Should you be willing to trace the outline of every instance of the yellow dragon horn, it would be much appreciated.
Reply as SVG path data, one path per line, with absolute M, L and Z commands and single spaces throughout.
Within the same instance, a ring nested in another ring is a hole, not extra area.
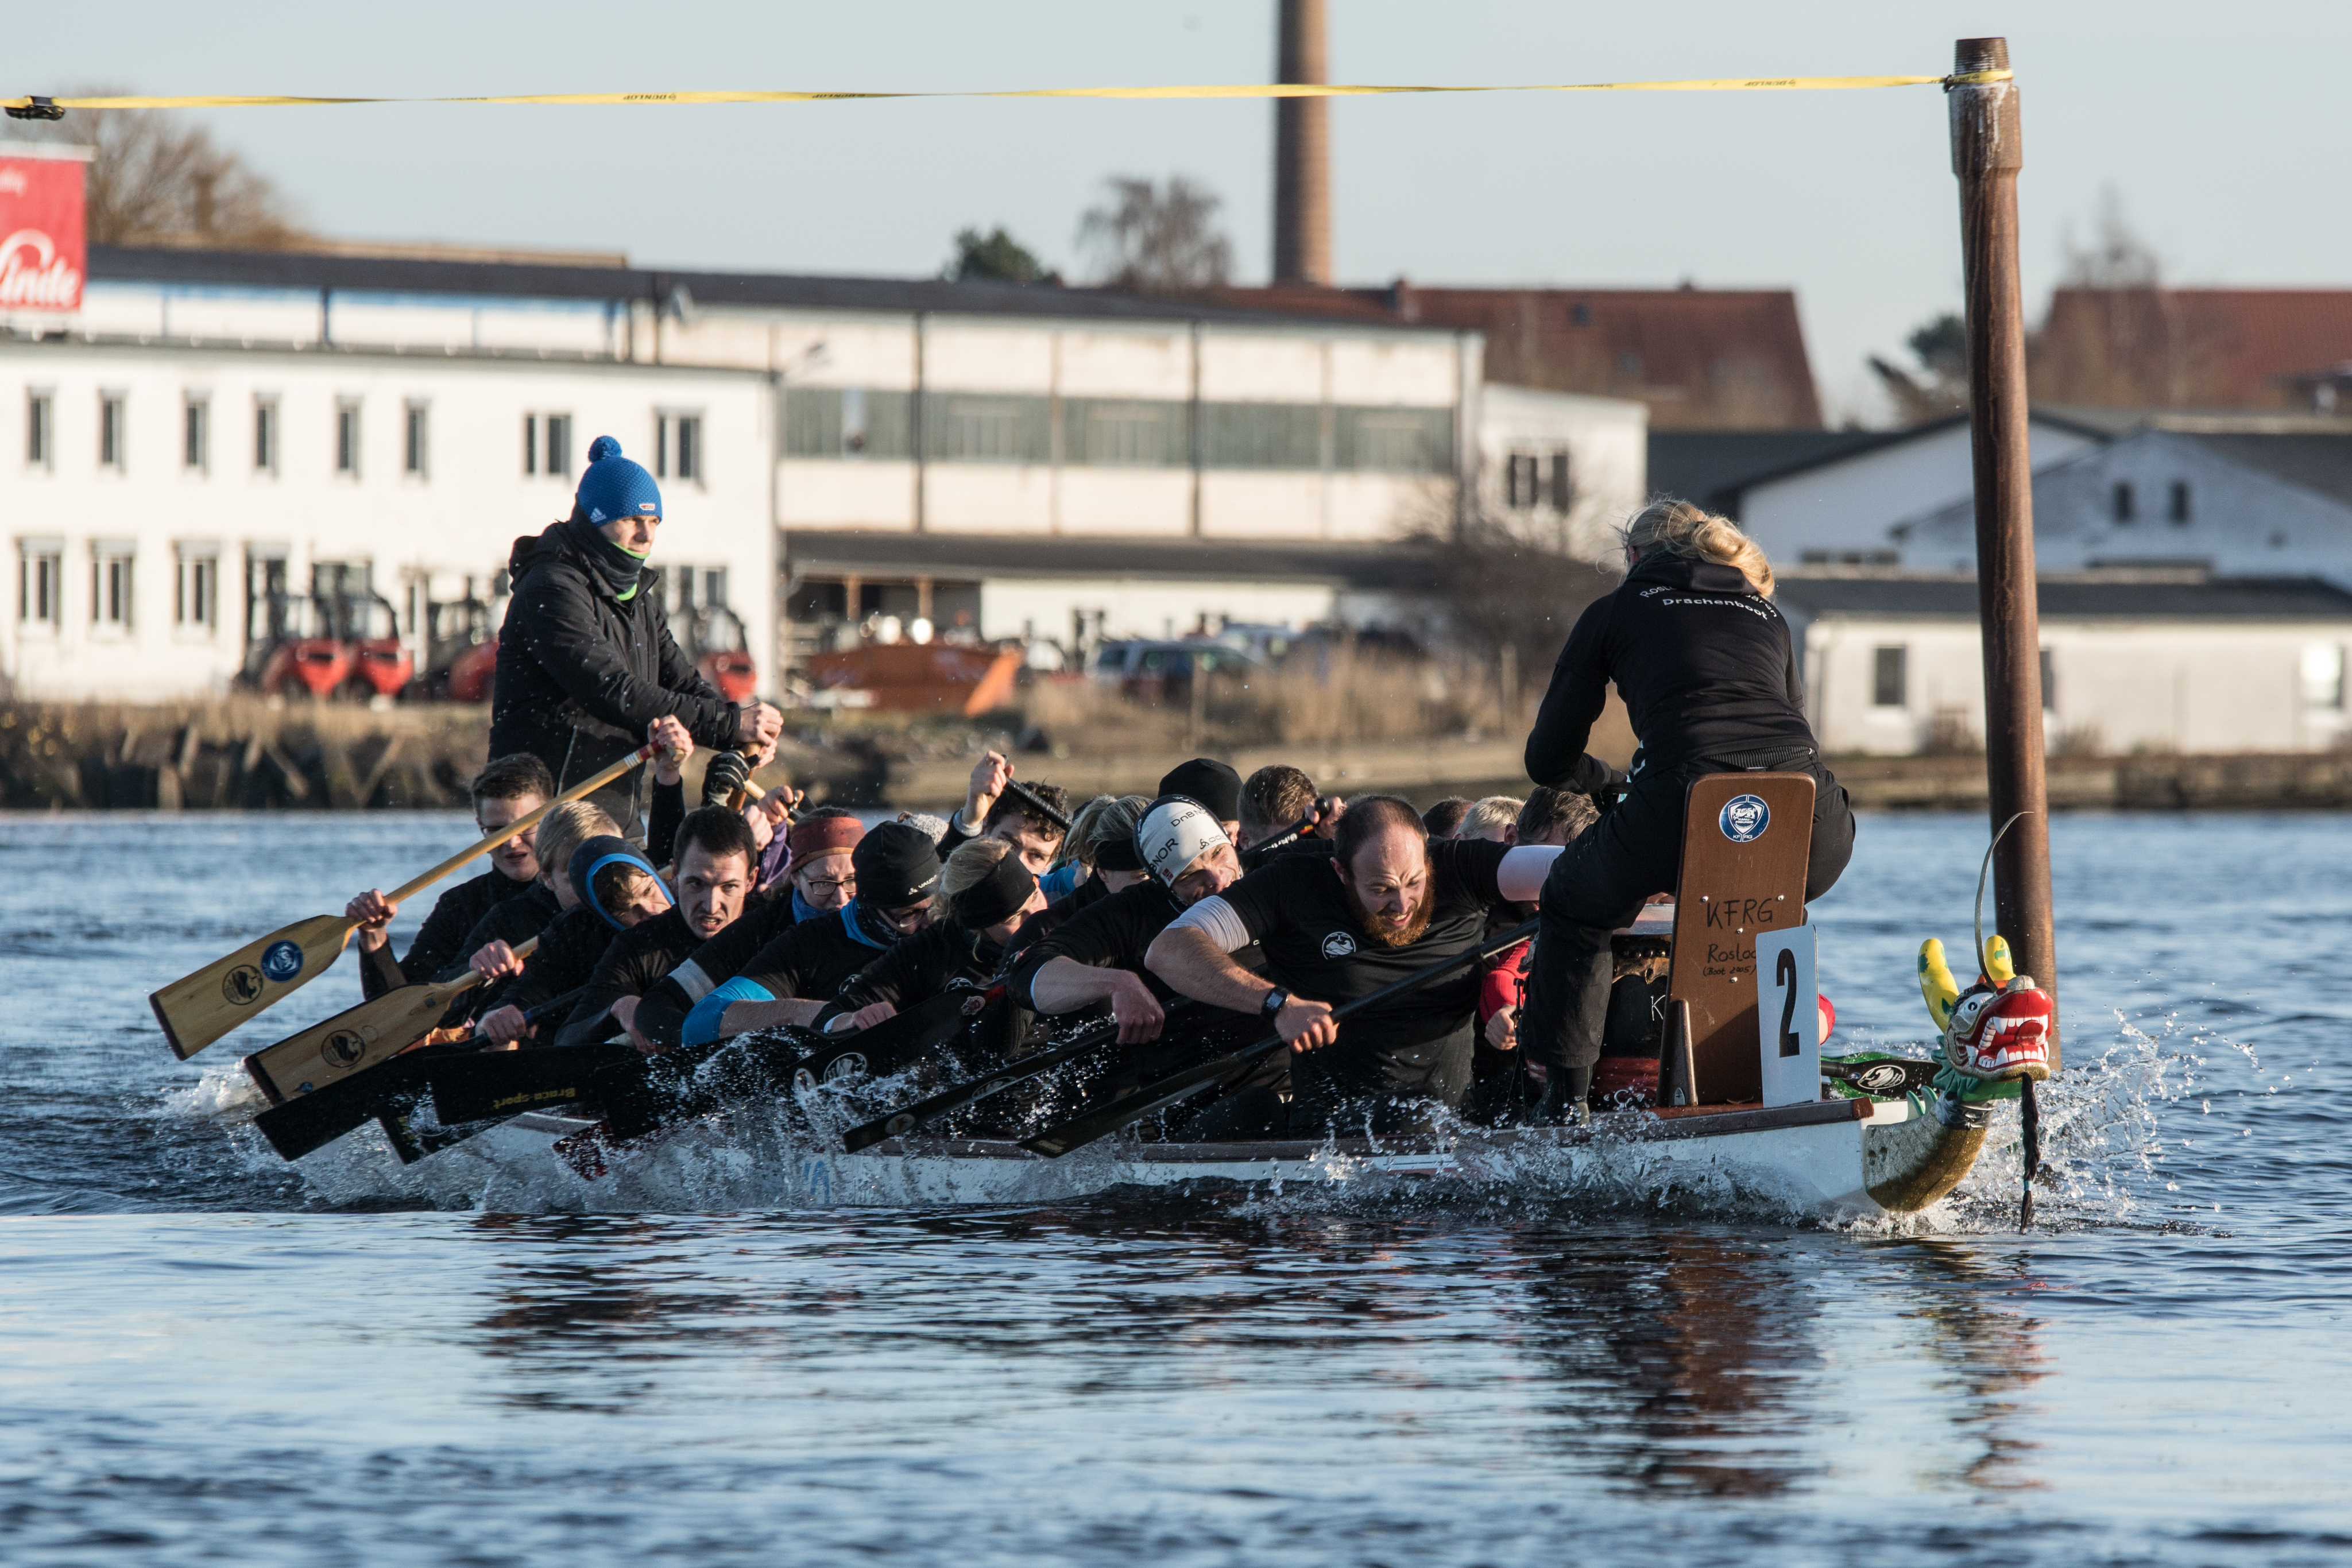
M 1996 935 L 1986 939 L 1983 953 L 1983 974 L 1995 987 L 2003 987 L 2014 977 L 2016 972 L 2008 944 L 2002 936 Z
M 1948 1026 L 1959 992 L 1948 965 L 1943 946 L 1938 939 L 1929 938 L 1921 946 L 1918 960 L 1919 982 L 1923 997 L 1932 1019 L 1939 1031 Z

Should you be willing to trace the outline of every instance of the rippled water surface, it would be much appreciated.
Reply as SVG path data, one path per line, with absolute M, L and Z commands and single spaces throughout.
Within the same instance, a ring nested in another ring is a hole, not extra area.
M 1913 1226 L 1838 1228 L 1784 1217 L 1511 1191 L 1298 1190 L 1251 1201 L 1133 1194 L 989 1211 L 806 1208 L 744 1151 L 725 1212 L 572 1213 L 526 1193 L 461 1209 L 465 1188 L 398 1178 L 368 1132 L 291 1168 L 258 1143 L 234 1057 L 358 998 L 352 961 L 191 1064 L 171 1061 L 143 993 L 262 931 L 415 870 L 467 836 L 453 817 L 110 817 L 0 820 L 0 1562 L 11 1563 L 820 1562 L 1283 1563 L 2301 1563 L 2352 1560 L 2352 1168 L 2343 1103 L 2352 979 L 2336 937 L 2352 899 L 2352 828 L 2335 817 L 2062 818 L 2054 827 L 2069 1072 L 2044 1102 L 2058 1169 L 2036 1232 L 2014 1234 L 2014 1155 L 1996 1149 L 1956 1199 Z M 1923 1040 L 1911 956 L 1925 935 L 1964 945 L 1980 819 L 1870 818 L 1852 872 L 1815 913 L 1845 1043 Z

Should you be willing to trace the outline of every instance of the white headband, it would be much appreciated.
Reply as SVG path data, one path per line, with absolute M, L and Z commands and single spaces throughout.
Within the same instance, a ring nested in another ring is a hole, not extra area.
M 1136 829 L 1136 845 L 1145 864 L 1164 885 L 1171 885 L 1199 856 L 1230 841 L 1218 821 L 1205 807 L 1186 798 L 1171 798 L 1152 807 Z

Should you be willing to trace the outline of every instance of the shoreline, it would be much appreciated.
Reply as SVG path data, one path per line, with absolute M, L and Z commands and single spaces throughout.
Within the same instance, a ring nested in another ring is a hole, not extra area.
M 21 814 L 80 810 L 338 810 L 460 807 L 467 778 L 486 761 L 488 708 L 446 705 L 365 707 L 236 701 L 169 707 L 0 704 L 0 810 Z M 1202 751 L 1219 752 L 1244 774 L 1275 760 L 1304 768 L 1323 790 L 1347 796 L 1382 790 L 1419 797 L 1526 793 L 1519 737 L 1453 735 L 1412 740 L 1319 741 L 1192 748 L 1168 739 L 1105 756 L 1013 752 L 1021 777 L 1061 783 L 1075 794 L 1150 793 L 1168 768 Z M 2352 808 L 2352 751 L 2049 758 L 2049 806 L 2062 810 L 2322 810 Z M 758 776 L 764 785 L 805 788 L 817 801 L 876 809 L 925 808 L 961 798 L 971 762 L 988 745 L 1009 748 L 1012 737 L 961 726 L 950 731 L 802 730 Z M 1862 810 L 1983 810 L 1989 800 L 1981 756 L 1831 757 L 1828 763 Z M 699 758 L 687 765 L 688 789 L 698 787 Z

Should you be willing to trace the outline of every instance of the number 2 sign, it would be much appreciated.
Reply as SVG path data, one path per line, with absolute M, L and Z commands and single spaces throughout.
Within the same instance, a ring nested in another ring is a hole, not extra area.
M 1815 929 L 1809 922 L 1801 926 L 1756 937 L 1762 1103 L 1768 1106 L 1808 1103 L 1820 1098 L 1819 1036 L 1820 1030 L 1816 965 L 1817 949 Z

